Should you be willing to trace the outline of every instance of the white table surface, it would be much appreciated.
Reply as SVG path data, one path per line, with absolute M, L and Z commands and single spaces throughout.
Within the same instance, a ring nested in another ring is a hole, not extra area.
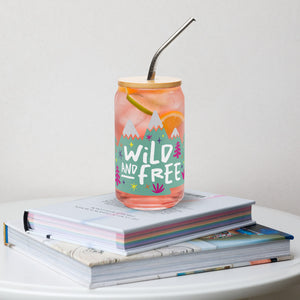
M 294 256 L 294 260 L 275 263 L 218 271 L 172 278 L 162 279 L 90 290 L 79 285 L 39 263 L 5 246 L 1 242 L 0 249 L 0 299 L 96 299 L 207 299 L 236 299 L 256 296 L 277 291 L 292 285 L 300 283 L 300 217 L 295 215 L 272 209 L 253 206 L 253 218 L 259 223 L 293 234 L 295 238 L 291 243 L 291 251 Z M 45 204 L 69 200 L 72 198 L 54 198 L 50 199 L 31 200 L 0 204 L 0 222 L 23 217 L 22 214 L 25 209 L 37 207 Z

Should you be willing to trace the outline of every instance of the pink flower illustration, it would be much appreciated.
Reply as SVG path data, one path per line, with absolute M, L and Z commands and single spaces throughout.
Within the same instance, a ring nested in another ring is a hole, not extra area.
M 153 189 L 152 192 L 156 193 L 160 193 L 164 191 L 163 183 L 160 187 L 158 182 L 156 186 L 153 184 L 154 191 Z

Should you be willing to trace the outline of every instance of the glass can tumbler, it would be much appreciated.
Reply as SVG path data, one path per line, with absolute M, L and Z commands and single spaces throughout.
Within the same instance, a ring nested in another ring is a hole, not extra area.
M 163 77 L 158 77 L 154 80 L 147 80 L 143 77 L 130 77 L 118 79 L 118 89 L 115 96 L 115 180 L 116 198 L 128 207 L 143 210 L 158 210 L 172 207 L 182 199 L 184 194 L 184 178 L 185 174 L 184 161 L 184 97 L 181 87 L 181 80 L 177 78 Z

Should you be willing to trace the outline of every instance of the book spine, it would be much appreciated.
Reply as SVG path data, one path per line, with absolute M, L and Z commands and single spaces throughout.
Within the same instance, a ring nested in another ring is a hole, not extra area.
M 13 244 L 9 243 L 8 238 L 8 227 L 4 222 L 3 224 L 3 239 L 4 245 L 9 247 L 14 246 Z
M 24 229 L 25 231 L 29 231 L 31 229 L 30 224 L 28 218 L 29 211 L 28 213 L 28 211 L 24 211 L 23 218 L 23 223 Z
M 3 224 L 3 239 L 4 245 L 10 247 L 14 246 L 14 244 L 10 243 L 8 240 L 8 227 L 4 222 Z
M 8 243 L 8 231 L 7 226 L 4 222 L 3 225 L 3 237 L 4 245 L 6 246 L 10 245 Z

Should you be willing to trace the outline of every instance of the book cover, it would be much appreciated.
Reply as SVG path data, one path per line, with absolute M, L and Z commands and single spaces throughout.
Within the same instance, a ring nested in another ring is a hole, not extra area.
M 204 251 L 208 251 L 226 248 L 234 248 L 269 242 L 286 239 L 291 240 L 295 237 L 291 235 L 259 224 L 226 231 L 199 238 L 193 240 L 140 253 L 129 256 L 125 256 L 99 250 L 83 247 L 69 243 L 51 240 L 44 240 L 44 243 L 53 248 L 73 258 L 90 267 L 106 264 L 113 264 L 121 262 L 134 261 L 144 259 L 148 259 L 165 256 L 171 256 L 195 253 Z

